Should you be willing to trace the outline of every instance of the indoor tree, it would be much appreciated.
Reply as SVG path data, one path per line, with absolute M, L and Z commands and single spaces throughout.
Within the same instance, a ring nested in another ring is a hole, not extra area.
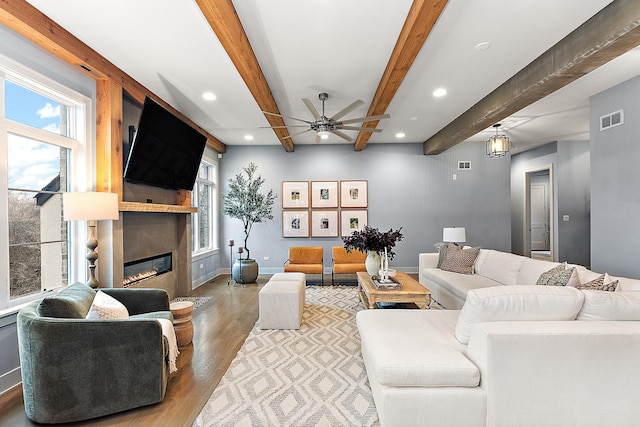
M 260 188 L 266 180 L 256 173 L 258 166 L 252 162 L 247 166 L 243 168 L 244 173 L 239 173 L 233 178 L 229 178 L 229 187 L 227 192 L 222 194 L 223 206 L 223 213 L 233 218 L 239 219 L 243 222 L 244 232 L 244 248 L 246 251 L 246 259 L 250 259 L 250 251 L 247 246 L 247 243 L 253 224 L 262 222 L 266 220 L 273 220 L 272 212 L 275 198 L 277 197 L 273 190 L 269 190 L 266 194 L 260 192 Z

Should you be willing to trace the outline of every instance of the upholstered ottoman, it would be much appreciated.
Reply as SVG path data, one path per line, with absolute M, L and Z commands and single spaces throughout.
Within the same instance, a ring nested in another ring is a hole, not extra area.
M 276 273 L 259 292 L 259 322 L 258 324 L 260 329 L 299 329 L 301 324 L 305 301 L 305 291 L 306 275 L 303 273 Z

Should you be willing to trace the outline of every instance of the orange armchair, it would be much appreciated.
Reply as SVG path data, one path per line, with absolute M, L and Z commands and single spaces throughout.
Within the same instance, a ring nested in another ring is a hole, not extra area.
M 319 246 L 307 246 L 299 247 L 289 247 L 289 259 L 285 262 L 284 269 L 285 272 L 301 272 L 307 274 L 320 274 L 322 278 L 322 284 L 324 284 L 323 265 L 323 247 Z
M 332 258 L 333 262 L 332 271 L 332 284 L 334 284 L 334 274 L 354 274 L 358 272 L 366 272 L 365 259 L 366 261 L 367 254 L 353 249 L 349 254 L 343 246 L 332 246 Z

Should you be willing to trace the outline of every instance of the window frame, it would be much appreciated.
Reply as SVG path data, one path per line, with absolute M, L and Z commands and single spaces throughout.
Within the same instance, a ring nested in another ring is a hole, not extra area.
M 68 188 L 60 191 L 85 191 L 93 185 L 91 174 L 93 164 L 92 160 L 94 135 L 93 116 L 93 104 L 90 98 L 3 55 L 0 55 L 0 151 L 0 170 L 5 170 L 0 175 L 0 193 L 3 197 L 0 201 L 0 241 L 7 242 L 0 246 L 0 259 L 5 260 L 0 265 L 0 275 L 3 284 L 0 288 L 0 313 L 10 310 L 47 295 L 53 294 L 63 287 L 11 299 L 10 290 L 10 281 L 8 207 L 8 162 L 7 155 L 9 134 L 17 135 L 65 148 L 70 150 L 68 178 Z M 5 79 L 71 108 L 69 117 L 73 116 L 73 131 L 69 132 L 72 138 L 5 118 Z M 86 280 L 86 263 L 84 258 L 86 234 L 86 223 L 70 222 L 67 224 L 68 276 L 68 284 Z
M 209 179 L 204 179 L 200 177 L 198 173 L 192 192 L 192 206 L 199 208 L 198 200 L 199 188 L 202 182 L 210 185 L 210 193 L 209 198 L 210 202 L 209 229 L 209 246 L 205 248 L 199 247 L 199 210 L 192 214 L 192 242 L 193 246 L 192 255 L 192 260 L 205 254 L 219 250 L 218 235 L 218 162 L 211 157 L 207 155 L 207 148 L 199 166 L 205 165 L 210 167 Z

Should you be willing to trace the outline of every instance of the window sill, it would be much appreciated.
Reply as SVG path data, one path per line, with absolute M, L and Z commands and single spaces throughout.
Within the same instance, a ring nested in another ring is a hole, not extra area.
M 213 249 L 212 249 L 196 253 L 192 253 L 192 262 L 193 262 L 206 258 L 210 256 L 219 254 L 220 250 L 217 248 Z

